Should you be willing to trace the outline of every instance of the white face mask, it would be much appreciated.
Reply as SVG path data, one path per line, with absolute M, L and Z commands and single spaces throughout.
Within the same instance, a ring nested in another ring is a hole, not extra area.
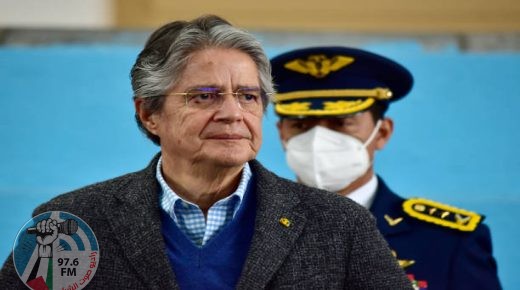
M 371 143 L 378 131 L 381 125 L 381 121 L 379 119 L 374 129 L 365 143 L 351 136 L 331 130 L 321 126 L 316 126 L 310 130 L 289 139 L 286 145 L 286 156 L 289 167 L 294 171 L 302 183 L 310 186 L 335 192 L 344 188 L 363 175 L 369 168 L 371 164 L 368 152 L 367 153 L 366 146 Z

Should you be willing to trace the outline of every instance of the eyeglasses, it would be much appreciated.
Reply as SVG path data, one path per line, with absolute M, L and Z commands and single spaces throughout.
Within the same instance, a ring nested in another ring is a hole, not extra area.
M 270 95 L 272 93 L 266 93 L 257 88 L 241 88 L 234 92 L 220 92 L 218 88 L 197 88 L 188 92 L 182 93 L 172 93 L 167 95 L 179 95 L 185 97 L 185 103 L 187 107 L 203 110 L 220 108 L 224 101 L 224 96 L 229 94 L 234 96 L 240 108 L 249 112 L 258 112 L 262 110 L 262 96 Z

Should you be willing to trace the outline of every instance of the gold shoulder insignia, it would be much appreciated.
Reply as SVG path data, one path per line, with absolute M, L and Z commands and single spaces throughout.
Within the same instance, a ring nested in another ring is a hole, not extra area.
M 324 55 L 310 55 L 306 60 L 298 59 L 287 62 L 284 66 L 285 68 L 304 74 L 308 74 L 313 76 L 317 78 L 322 78 L 326 76 L 331 72 L 336 71 L 350 64 L 354 61 L 354 58 L 340 55 L 328 58 Z
M 403 210 L 412 217 L 428 222 L 458 230 L 470 232 L 475 230 L 478 225 L 482 220 L 482 216 L 474 212 L 469 211 L 429 200 L 420 198 L 410 198 L 403 203 Z

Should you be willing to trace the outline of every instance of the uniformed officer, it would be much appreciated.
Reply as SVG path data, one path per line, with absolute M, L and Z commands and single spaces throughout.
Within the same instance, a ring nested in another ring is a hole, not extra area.
M 277 124 L 289 167 L 295 172 L 300 182 L 347 196 L 369 209 L 375 216 L 380 230 L 387 240 L 400 264 L 405 270 L 417 289 L 501 289 L 492 252 L 490 230 L 482 223 L 483 215 L 421 198 L 404 199 L 391 191 L 379 176 L 375 176 L 373 167 L 375 152 L 384 148 L 393 133 L 393 120 L 384 116 L 389 104 L 404 97 L 412 89 L 413 77 L 406 68 L 387 58 L 362 50 L 343 47 L 313 47 L 287 52 L 272 59 L 273 78 L 278 90 L 274 100 L 275 111 L 280 118 Z

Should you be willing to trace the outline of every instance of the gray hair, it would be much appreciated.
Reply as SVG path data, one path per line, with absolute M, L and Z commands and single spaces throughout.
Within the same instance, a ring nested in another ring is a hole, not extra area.
M 258 41 L 250 34 L 233 26 L 225 20 L 215 15 L 205 15 L 190 21 L 176 21 L 167 24 L 154 31 L 147 41 L 144 48 L 140 53 L 131 71 L 131 79 L 134 95 L 134 99 L 143 98 L 143 109 L 151 114 L 161 110 L 164 103 L 164 95 L 177 84 L 191 56 L 194 52 L 213 47 L 236 49 L 249 55 L 256 64 L 259 74 L 259 80 L 261 88 L 264 111 L 270 101 L 267 93 L 274 92 L 271 74 L 271 68 L 269 60 Z M 136 121 L 140 130 L 144 132 L 156 145 L 160 145 L 160 138 L 147 130 L 136 113 Z

